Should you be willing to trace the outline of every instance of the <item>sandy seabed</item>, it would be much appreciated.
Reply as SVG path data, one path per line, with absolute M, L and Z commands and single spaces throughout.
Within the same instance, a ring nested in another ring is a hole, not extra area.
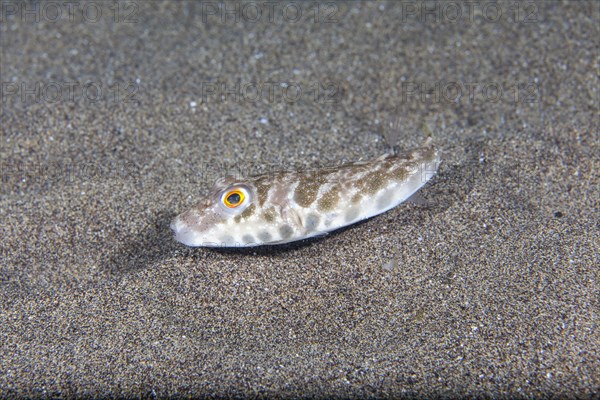
M 305 3 L 127 2 L 25 3 L 3 0 L 0 25 L 2 98 L 1 125 L 0 397 L 110 397 L 164 396 L 245 397 L 592 397 L 600 392 L 599 263 L 599 3 L 595 2 L 449 3 L 381 2 Z M 387 150 L 384 137 L 404 148 L 417 146 L 429 131 L 445 157 L 438 174 L 420 192 L 425 201 L 406 203 L 382 215 L 320 239 L 250 250 L 186 248 L 172 239 L 168 222 L 206 193 L 213 181 L 227 172 L 260 173 L 273 169 L 306 168 L 378 156 Z

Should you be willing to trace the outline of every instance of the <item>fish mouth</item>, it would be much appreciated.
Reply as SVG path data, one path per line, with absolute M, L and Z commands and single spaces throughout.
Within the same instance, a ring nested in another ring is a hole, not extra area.
M 179 242 L 188 246 L 192 246 L 197 247 L 202 245 L 202 243 L 198 241 L 198 234 L 195 232 L 186 224 L 178 217 L 177 217 L 171 222 L 170 227 L 174 234 L 174 239 Z
M 174 218 L 170 225 L 170 227 L 174 234 L 174 239 L 179 242 L 187 246 L 194 247 L 217 247 L 221 244 L 214 242 L 206 241 L 201 233 L 191 227 L 187 224 L 179 217 Z
M 175 240 L 181 243 L 185 244 L 189 246 L 189 244 L 191 237 L 191 230 L 181 222 L 181 220 L 177 217 L 171 222 L 170 227 L 173 232 Z

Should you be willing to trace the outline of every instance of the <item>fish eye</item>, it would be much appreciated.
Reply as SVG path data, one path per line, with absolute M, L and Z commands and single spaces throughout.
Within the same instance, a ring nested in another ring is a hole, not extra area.
M 223 200 L 222 201 L 225 206 L 229 208 L 235 208 L 241 205 L 245 201 L 245 196 L 244 192 L 238 189 L 228 190 L 223 196 Z

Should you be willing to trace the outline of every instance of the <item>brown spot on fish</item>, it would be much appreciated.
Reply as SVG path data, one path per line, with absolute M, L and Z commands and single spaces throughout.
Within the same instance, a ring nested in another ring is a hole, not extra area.
M 272 178 L 267 176 L 258 179 L 254 182 L 255 184 L 257 197 L 258 205 L 262 207 L 267 200 L 269 191 L 271 187 L 272 183 Z
M 326 182 L 326 178 L 325 174 L 314 172 L 309 172 L 300 178 L 299 183 L 296 188 L 294 194 L 294 199 L 297 204 L 302 207 L 308 207 L 317 199 L 317 195 L 321 186 Z
M 389 182 L 388 176 L 379 167 L 378 169 L 365 175 L 356 181 L 356 185 L 359 189 L 359 191 L 367 194 L 372 195 L 376 194 L 379 190 L 383 189 Z
M 252 216 L 254 213 L 256 209 L 255 205 L 254 204 L 250 204 L 240 215 L 243 219 L 246 219 Z
M 408 174 L 409 169 L 406 164 L 402 163 L 395 163 L 391 168 L 389 174 L 392 178 L 392 179 L 397 181 L 401 181 L 405 180 Z
M 368 181 L 367 188 L 368 193 L 373 195 L 388 185 L 389 181 L 388 177 L 382 172 L 378 172 L 373 175 L 372 179 Z
M 235 216 L 234 218 L 234 222 L 236 223 L 240 223 L 241 221 L 246 219 L 253 215 L 256 209 L 255 205 L 251 204 L 240 214 Z
M 340 198 L 340 192 L 339 194 L 340 186 L 336 185 L 326 192 L 322 194 L 317 204 L 318 210 L 321 211 L 330 211 L 334 209 L 338 205 Z
M 265 221 L 270 223 L 274 222 L 277 215 L 274 207 L 270 207 L 264 211 L 263 212 L 261 216 Z

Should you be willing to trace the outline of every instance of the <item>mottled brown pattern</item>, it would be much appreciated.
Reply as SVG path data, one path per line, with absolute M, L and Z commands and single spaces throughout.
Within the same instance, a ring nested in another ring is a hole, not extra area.
M 321 195 L 320 199 L 318 200 L 317 207 L 319 211 L 327 212 L 333 210 L 338 205 L 340 198 L 340 185 L 335 185 L 329 190 Z
M 352 223 L 362 216 L 373 215 L 393 205 L 394 197 L 391 193 L 390 185 L 400 184 L 409 176 L 420 173 L 420 168 L 434 168 L 423 164 L 435 158 L 435 148 L 426 145 L 401 157 L 387 154 L 371 161 L 363 161 L 327 168 L 299 171 L 283 171 L 251 178 L 247 182 L 237 181 L 231 176 L 217 180 L 213 186 L 209 198 L 181 216 L 172 225 L 178 239 L 183 243 L 194 246 L 220 239 L 231 230 L 230 220 L 244 227 L 242 243 L 248 244 L 260 238 L 262 244 L 268 236 L 279 243 L 309 236 L 323 225 L 324 230 L 331 226 L 343 226 Z M 222 213 L 220 201 L 224 190 L 230 190 L 234 185 L 244 187 L 252 193 L 250 206 L 235 213 Z M 307 212 L 317 208 L 318 212 Z
M 390 180 L 388 175 L 381 171 L 377 171 L 379 172 L 373 174 L 371 180 L 369 180 L 366 188 L 368 193 L 372 195 L 376 194 L 380 190 L 384 188 L 388 185 Z
M 410 165 L 413 163 L 391 163 L 393 164 L 388 167 L 390 178 L 397 181 L 402 181 L 406 178 L 408 174 L 408 170 L 412 169 Z
M 275 221 L 276 215 L 277 215 L 274 207 L 270 207 L 263 211 L 263 212 L 261 215 L 264 220 L 269 223 L 271 223 Z
M 352 204 L 356 204 L 360 202 L 364 196 L 364 193 L 360 191 L 356 193 L 355 193 L 352 198 L 351 201 Z
M 380 190 L 387 186 L 389 182 L 389 177 L 382 168 L 383 164 L 379 164 L 376 169 L 368 173 L 356 181 L 355 183 L 360 193 L 371 195 L 376 194 Z
M 340 177 L 340 181 L 343 179 L 351 179 L 355 176 L 363 174 L 371 168 L 371 163 L 360 162 L 351 163 L 342 165 L 336 168 Z
M 252 216 L 256 210 L 256 206 L 253 204 L 251 204 L 239 215 L 244 219 L 248 218 Z
M 321 187 L 327 180 L 328 171 L 321 172 L 317 171 L 315 172 L 309 172 L 300 176 L 299 183 L 294 192 L 294 199 L 299 206 L 303 207 L 309 207 L 317 199 L 317 195 Z
M 256 189 L 257 200 L 259 207 L 263 206 L 267 200 L 269 191 L 271 187 L 272 182 L 272 178 L 268 176 L 257 178 L 254 182 Z
M 241 214 L 235 216 L 234 218 L 234 222 L 237 223 L 241 222 L 244 218 L 244 220 L 248 218 L 253 215 L 256 210 L 256 208 L 254 204 L 250 204 Z

